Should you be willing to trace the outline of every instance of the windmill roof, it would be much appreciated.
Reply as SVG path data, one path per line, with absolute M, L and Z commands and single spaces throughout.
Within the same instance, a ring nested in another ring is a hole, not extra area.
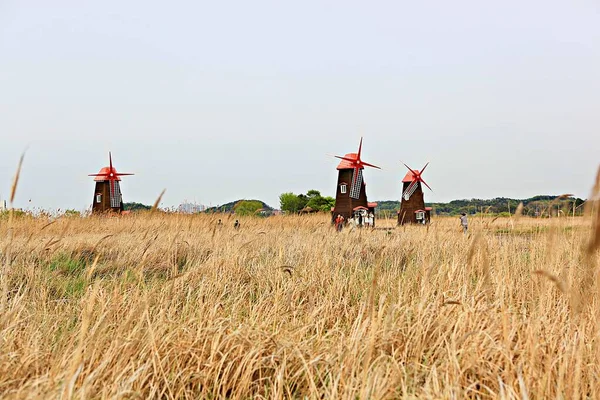
M 378 203 L 374 202 L 368 202 L 368 207 L 371 208 L 376 208 L 378 205 Z
M 346 160 L 341 160 L 337 168 L 337 170 L 350 169 L 354 169 L 354 165 L 350 162 Z M 344 156 L 348 158 L 355 160 L 357 159 L 357 153 L 349 153 Z
M 409 170 L 403 179 L 402 182 L 404 183 L 408 182 L 412 182 L 414 177 L 414 174 L 410 171 Z M 421 172 L 418 170 L 413 170 L 416 171 L 417 173 Z
M 115 176 L 115 179 L 112 180 L 121 181 L 120 177 L 117 174 L 117 170 L 113 167 L 111 172 L 110 167 L 104 167 L 97 173 L 100 174 L 108 174 L 112 172 Z M 107 177 L 101 176 L 96 176 L 93 181 L 104 181 L 108 180 Z

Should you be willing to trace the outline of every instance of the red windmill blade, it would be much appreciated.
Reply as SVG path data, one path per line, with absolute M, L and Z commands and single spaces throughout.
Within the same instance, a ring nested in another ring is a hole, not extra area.
M 363 167 L 368 166 L 374 168 L 381 169 L 381 168 L 375 165 L 362 161 L 361 157 L 362 149 L 362 143 L 363 139 L 362 136 L 360 141 L 358 153 L 356 153 L 351 157 L 343 156 L 339 156 L 335 155 L 334 157 L 347 161 L 354 165 L 355 169 L 357 167 L 362 169 Z
M 432 188 L 423 180 L 422 175 L 424 171 L 427 167 L 429 163 L 428 161 L 419 173 L 419 178 L 420 182 L 424 184 L 429 190 L 433 192 Z
M 109 154 L 109 166 L 108 171 L 104 172 L 101 172 L 97 174 L 88 174 L 88 176 L 101 176 L 109 178 L 108 180 L 117 180 L 119 176 L 124 176 L 135 175 L 132 173 L 121 173 L 117 172 L 112 163 L 112 156 L 110 151 Z
M 429 190 L 433 192 L 430 186 L 426 183 L 422 177 L 423 173 L 429 164 L 429 162 L 426 163 L 424 167 L 420 171 L 411 169 L 408 165 L 403 162 L 401 163 L 412 173 L 411 179 L 411 183 L 407 187 L 403 194 L 403 197 L 408 198 L 413 194 L 416 189 L 419 182 L 425 185 Z
M 118 179 L 120 176 L 124 176 L 135 175 L 132 173 L 121 173 L 117 172 L 112 163 L 112 157 L 110 151 L 109 153 L 109 167 L 107 171 L 106 172 L 102 172 L 95 174 L 88 174 L 88 176 L 96 176 L 107 177 L 109 181 L 110 180 L 120 180 Z

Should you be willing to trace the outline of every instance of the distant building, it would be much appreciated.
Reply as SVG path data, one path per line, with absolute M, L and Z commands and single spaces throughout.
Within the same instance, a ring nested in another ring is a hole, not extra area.
M 202 212 L 206 210 L 206 206 L 200 204 L 185 202 L 178 206 L 177 211 L 181 213 L 191 214 L 198 213 Z

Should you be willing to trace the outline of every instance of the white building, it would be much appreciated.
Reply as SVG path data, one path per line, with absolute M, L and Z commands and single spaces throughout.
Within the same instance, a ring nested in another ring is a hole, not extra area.
M 192 214 L 202 212 L 206 209 L 206 206 L 200 204 L 185 202 L 181 204 L 180 204 L 177 209 L 178 212 L 183 213 Z

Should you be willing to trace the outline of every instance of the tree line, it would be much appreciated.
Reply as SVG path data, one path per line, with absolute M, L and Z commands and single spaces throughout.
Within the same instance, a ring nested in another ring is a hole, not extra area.
M 447 203 L 424 203 L 428 207 L 432 207 L 434 215 L 446 216 L 452 216 L 459 215 L 463 213 L 470 214 L 477 214 L 481 213 L 499 216 L 507 216 L 515 213 L 520 203 L 524 204 L 521 211 L 522 215 L 536 217 L 563 215 L 580 215 L 584 212 L 581 206 L 586 200 L 569 196 L 539 195 L 530 198 L 522 199 L 516 199 L 501 197 L 490 199 L 466 199 L 454 200 Z M 379 201 L 377 211 L 380 215 L 387 214 L 398 211 L 400 207 L 400 201 Z
M 280 203 L 280 208 L 283 212 L 290 213 L 297 213 L 302 210 L 306 210 L 309 208 L 315 211 L 329 212 L 335 205 L 335 198 L 328 196 L 322 196 L 318 190 L 310 190 L 305 194 L 299 194 L 297 195 L 291 192 L 282 193 L 279 197 Z
M 491 199 L 466 199 L 454 200 L 447 203 L 425 203 L 427 207 L 433 207 L 433 214 L 443 216 L 454 216 L 463 213 L 472 215 L 482 213 L 490 215 L 503 216 L 513 215 L 521 203 L 523 204 L 521 211 L 522 215 L 536 217 L 563 215 L 582 215 L 584 199 L 567 196 L 540 195 L 525 199 L 514 199 L 502 197 Z M 279 197 L 281 211 L 288 214 L 294 214 L 304 210 L 311 210 L 323 212 L 329 212 L 335 205 L 335 198 L 328 196 L 324 196 L 317 190 L 310 190 L 303 194 L 297 194 L 290 192 L 282 193 Z M 234 213 L 238 215 L 269 215 L 275 210 L 262 201 L 241 199 L 220 206 L 209 208 L 204 212 L 211 213 L 219 212 L 226 213 Z M 379 217 L 391 217 L 400 209 L 400 202 L 395 200 L 378 201 L 377 213 Z M 125 210 L 137 211 L 151 209 L 149 205 L 133 203 L 124 203 Z

